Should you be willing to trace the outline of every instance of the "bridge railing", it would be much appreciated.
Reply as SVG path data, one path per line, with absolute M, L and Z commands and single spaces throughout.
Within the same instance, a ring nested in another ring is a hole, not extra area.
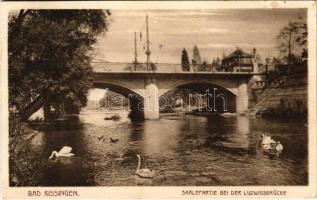
M 190 71 L 183 71 L 182 68 L 181 64 L 161 63 L 150 63 L 147 70 L 147 64 L 145 63 L 141 63 L 133 64 L 135 63 L 114 62 L 91 62 L 94 72 L 126 72 L 134 73 L 133 72 L 156 72 L 177 73 L 194 73 L 198 72 L 215 73 L 237 73 L 235 72 L 231 72 L 219 71 L 212 69 L 201 71 L 198 70 L 198 65 L 194 66 L 192 64 L 190 67 Z M 254 73 L 252 72 L 243 72 L 246 73 Z
M 95 72 L 146 72 L 150 71 L 161 72 L 172 72 L 176 73 L 178 72 L 182 72 L 181 66 L 180 64 L 160 63 L 149 64 L 148 69 L 147 68 L 147 64 L 145 63 L 139 63 L 135 64 L 133 63 L 113 62 L 92 62 L 92 65 Z

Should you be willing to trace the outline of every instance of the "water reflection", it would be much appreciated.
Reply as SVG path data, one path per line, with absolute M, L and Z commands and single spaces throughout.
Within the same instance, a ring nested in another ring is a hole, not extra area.
M 86 136 L 83 129 L 79 128 L 81 124 L 78 117 L 71 117 L 71 124 L 68 119 L 60 120 L 53 122 L 43 130 L 32 139 L 34 151 L 38 153 L 41 158 L 42 156 L 43 162 L 47 163 L 45 168 L 43 169 L 44 173 L 42 180 L 39 181 L 41 185 L 48 186 L 54 185 L 59 186 L 65 185 L 65 181 L 69 185 L 86 185 L 86 179 L 84 170 L 87 166 L 82 161 L 78 155 L 84 155 L 87 153 Z M 76 157 L 70 158 L 66 158 L 60 157 L 48 160 L 49 155 L 54 151 L 58 151 L 64 146 L 71 146 Z
M 107 186 L 140 185 L 275 185 L 307 185 L 307 129 L 302 122 L 287 123 L 278 121 L 271 121 L 233 116 L 229 117 L 213 116 L 186 116 L 178 120 L 161 119 L 152 121 L 132 122 L 126 117 L 128 113 L 120 113 L 121 119 L 113 124 L 103 119 L 108 113 L 90 113 L 81 113 L 78 119 L 71 119 L 72 123 L 60 124 L 58 130 L 52 130 L 42 131 L 33 138 L 31 144 L 34 151 L 46 164 L 39 179 L 40 185 L 103 185 Z M 282 142 L 285 150 L 279 158 L 271 158 L 265 155 L 258 147 L 260 140 L 259 135 L 267 131 L 272 137 Z M 137 165 L 136 154 L 140 154 L 142 158 L 142 165 L 156 170 L 156 176 L 150 181 L 145 182 L 136 178 L 134 174 Z M 47 158 L 53 150 L 58 150 L 65 145 L 73 147 L 75 158 L 67 158 L 50 161 Z M 69 124 L 79 124 L 75 130 L 69 128 Z M 118 139 L 117 143 L 111 142 L 110 138 Z
M 246 117 L 239 116 L 235 117 L 237 118 L 237 130 L 240 136 L 244 135 L 242 136 L 245 138 L 249 137 L 247 136 L 250 132 L 250 119 Z
M 149 155 L 157 156 L 161 154 L 169 155 L 173 155 L 175 152 L 175 148 L 177 145 L 178 140 L 180 133 L 180 128 L 181 124 L 180 123 L 176 124 L 171 120 L 162 120 L 161 123 L 157 123 L 157 121 L 150 121 L 145 123 L 144 125 L 144 129 L 141 134 L 144 134 L 144 138 L 143 153 Z M 169 129 L 169 130 L 164 129 L 165 126 L 170 128 Z

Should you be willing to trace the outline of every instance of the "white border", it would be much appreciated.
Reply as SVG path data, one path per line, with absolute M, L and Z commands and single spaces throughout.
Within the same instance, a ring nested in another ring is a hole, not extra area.
M 287 2 L 281 1 L 260 1 L 262 2 L 246 1 L 205 2 L 199 1 L 181 1 L 161 2 L 155 1 L 153 2 L 22 2 L 2 2 L 0 15 L 1 39 L 1 49 L 0 53 L 1 57 L 0 85 L 1 89 L 1 105 L 0 109 L 1 113 L 1 141 L 2 147 L 1 157 L 2 177 L 2 189 L 4 193 L 4 198 L 27 198 L 27 191 L 31 189 L 44 191 L 46 189 L 58 189 L 57 187 L 26 187 L 20 188 L 12 187 L 8 188 L 8 133 L 8 84 L 7 69 L 8 65 L 7 60 L 7 14 L 9 10 L 26 9 L 84 9 L 99 9 L 103 8 L 112 9 L 206 9 L 248 9 L 257 8 L 261 9 L 280 8 L 308 8 L 308 27 L 309 33 L 308 37 L 309 51 L 309 71 L 308 75 L 309 85 L 308 91 L 309 111 L 309 186 L 236 186 L 224 187 L 220 186 L 198 187 L 98 187 L 66 187 L 70 190 L 78 190 L 81 198 L 101 198 L 105 199 L 122 198 L 146 198 L 159 199 L 171 198 L 175 199 L 180 198 L 190 199 L 211 198 L 252 198 L 275 198 L 308 198 L 316 197 L 316 3 L 313 1 L 291 1 Z M 263 197 L 247 196 L 182 196 L 180 191 L 189 189 L 216 190 L 218 191 L 223 190 L 270 190 L 274 189 L 287 191 L 287 196 L 261 196 Z M 68 199 L 63 196 L 58 199 Z M 43 196 L 38 199 L 45 199 Z M 61 186 L 60 189 L 66 189 Z

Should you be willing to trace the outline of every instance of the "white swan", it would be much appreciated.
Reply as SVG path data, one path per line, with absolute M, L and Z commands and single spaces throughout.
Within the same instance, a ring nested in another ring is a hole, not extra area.
M 281 141 L 278 141 L 276 147 L 275 146 L 276 151 L 280 153 L 280 151 L 281 153 L 283 149 L 283 145 L 279 142 Z
M 73 147 L 65 146 L 59 151 L 60 152 L 55 151 L 54 150 L 49 158 L 50 159 L 52 159 L 54 156 L 59 157 L 71 157 L 75 155 L 72 152 L 71 154 L 72 148 Z
M 271 148 L 271 144 L 276 142 L 270 137 L 272 136 L 268 136 L 264 134 L 262 134 L 263 139 L 262 140 L 262 148 L 266 150 L 272 149 Z
M 155 174 L 155 171 L 154 170 L 146 169 L 148 168 L 140 169 L 141 165 L 141 156 L 137 154 L 138 162 L 137 168 L 135 174 L 142 178 L 153 178 Z

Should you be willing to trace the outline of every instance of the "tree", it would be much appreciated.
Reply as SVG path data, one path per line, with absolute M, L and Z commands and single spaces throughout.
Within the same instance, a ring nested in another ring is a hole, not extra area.
M 278 48 L 281 53 L 287 60 L 288 64 L 290 64 L 294 62 L 293 58 L 297 57 L 295 56 L 296 51 L 298 53 L 302 47 L 301 46 L 306 44 L 307 42 L 307 26 L 305 23 L 299 22 L 289 22 L 288 25 L 283 27 L 280 31 L 277 37 L 278 43 Z
M 199 50 L 197 46 L 195 45 L 193 49 L 193 64 L 195 64 L 200 65 L 202 61 L 201 62 L 201 58 Z
M 182 70 L 185 71 L 190 71 L 190 64 L 188 54 L 185 48 L 184 48 L 182 52 L 181 58 L 181 62 Z
M 222 56 L 222 60 L 226 58 L 226 54 L 223 52 Z
M 217 65 L 221 65 L 221 59 L 217 56 L 216 60 L 215 60 Z
M 300 23 L 299 26 L 300 34 L 297 36 L 296 41 L 299 45 L 306 45 L 307 43 L 308 30 L 307 29 L 307 23 Z
M 26 119 L 41 106 L 44 105 L 45 118 L 48 119 L 52 116 L 50 111 L 53 107 L 58 116 L 64 113 L 78 113 L 81 107 L 85 105 L 87 101 L 87 93 L 92 83 L 92 68 L 90 64 L 90 54 L 92 50 L 92 45 L 96 42 L 97 36 L 107 30 L 107 18 L 112 14 L 108 11 L 98 10 L 21 10 L 19 11 L 10 13 L 9 24 L 9 39 L 8 44 L 9 52 L 9 104 L 17 109 L 22 119 Z
M 211 71 L 211 66 L 212 65 L 208 64 L 208 62 L 204 60 L 205 61 L 201 62 L 203 63 L 198 66 L 198 71 L 206 71 L 204 72 L 208 71 Z
M 211 63 L 212 70 L 215 71 L 216 70 L 218 66 L 215 58 L 214 57 Z
M 217 55 L 217 58 L 213 58 L 213 60 L 211 64 L 211 67 L 213 71 L 220 70 L 221 70 L 221 63 L 222 65 L 221 60 Z
M 201 59 L 198 47 L 195 45 L 193 49 L 193 57 L 192 62 L 194 71 L 197 71 L 199 67 L 201 64 Z

